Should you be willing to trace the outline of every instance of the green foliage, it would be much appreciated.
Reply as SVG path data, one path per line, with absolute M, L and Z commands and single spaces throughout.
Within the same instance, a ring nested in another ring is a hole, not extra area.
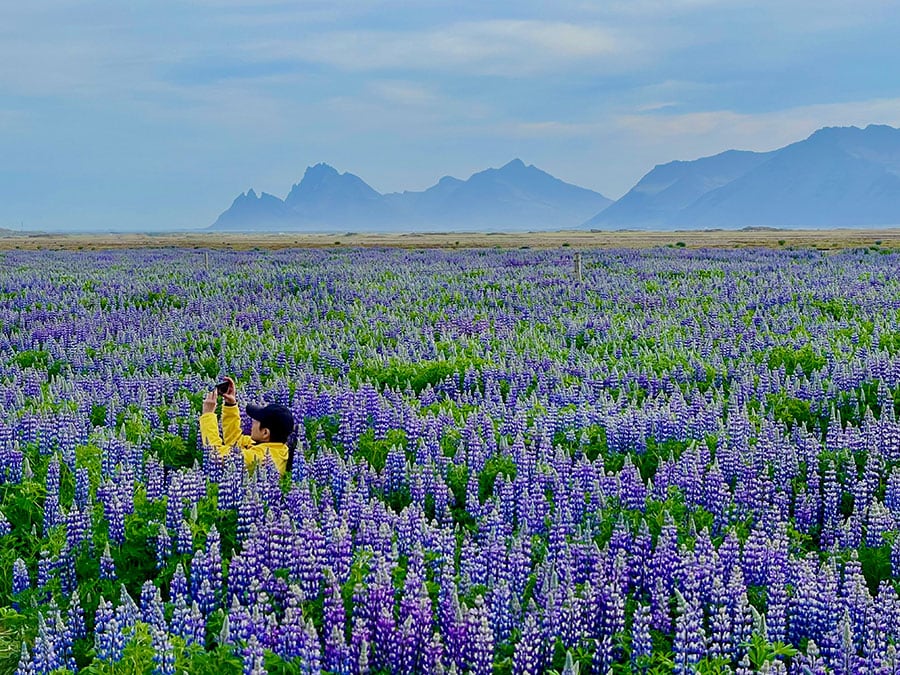
M 825 300 L 821 300 L 815 299 L 810 302 L 810 305 L 818 309 L 825 315 L 830 317 L 835 320 L 840 320 L 844 318 L 852 318 L 856 312 L 856 308 L 845 300 L 836 298 Z
M 405 450 L 407 446 L 407 439 L 406 434 L 402 429 L 389 429 L 384 439 L 375 439 L 374 430 L 370 428 L 360 438 L 354 456 L 358 459 L 364 459 L 375 469 L 380 472 L 384 468 L 388 452 L 394 446 Z
M 194 675 L 238 675 L 243 672 L 243 660 L 232 645 L 218 645 L 213 649 L 207 650 L 197 645 L 186 647 L 180 638 L 174 638 L 176 649 L 176 672 Z
M 891 554 L 891 546 L 886 543 L 878 548 L 871 548 L 864 545 L 858 549 L 857 553 L 868 588 L 873 596 L 877 596 L 879 584 L 883 581 L 892 581 Z
M 449 377 L 454 376 L 460 377 L 468 367 L 480 367 L 481 363 L 475 359 L 466 358 L 453 360 L 426 360 L 416 363 L 392 361 L 386 365 L 372 365 L 354 373 L 357 380 L 370 382 L 381 389 L 389 388 L 403 390 L 408 386 L 417 394 L 430 385 L 434 387 Z
M 827 363 L 827 358 L 815 352 L 811 345 L 808 344 L 799 349 L 781 346 L 772 348 L 768 353 L 767 362 L 769 369 L 774 370 L 784 366 L 785 370 L 789 375 L 793 375 L 799 365 L 805 374 L 809 376 L 812 372 L 822 369 Z
M 21 653 L 21 646 L 23 642 L 32 641 L 37 629 L 37 621 L 34 609 L 27 614 L 21 614 L 17 611 L 9 607 L 0 607 L 0 673 L 11 673 L 15 672 Z
M 155 538 L 159 528 L 157 523 L 165 521 L 165 506 L 162 501 L 147 502 L 143 494 L 143 490 L 139 489 L 135 496 L 135 512 L 125 517 L 125 542 L 119 547 L 112 547 L 111 551 L 120 579 L 125 585 L 132 597 L 139 597 L 142 584 L 148 579 L 153 579 L 156 575 L 156 561 Z
M 764 664 L 772 662 L 776 660 L 782 660 L 796 656 L 799 652 L 793 647 L 780 642 L 770 642 L 763 636 L 758 633 L 754 632 L 751 637 L 750 641 L 744 645 L 747 650 L 747 654 L 754 671 L 757 671 L 762 668 Z
M 150 450 L 166 467 L 175 468 L 192 467 L 194 463 L 202 461 L 202 452 L 194 445 L 188 446 L 181 436 L 166 432 L 151 439 Z
M 29 368 L 46 369 L 50 361 L 50 353 L 44 350 L 24 350 L 16 353 L 13 360 L 21 368 Z
M 781 391 L 775 394 L 767 394 L 767 408 L 772 411 L 774 417 L 777 421 L 782 422 L 790 429 L 799 424 L 804 426 L 808 430 L 812 431 L 821 429 L 821 419 L 812 412 L 810 402 L 792 397 Z
M 90 421 L 94 427 L 102 426 L 106 424 L 106 420 L 107 410 L 105 405 L 96 403 L 92 405 L 90 416 Z
M 498 454 L 493 456 L 488 459 L 484 467 L 478 476 L 479 488 L 479 499 L 483 503 L 493 495 L 495 481 L 498 474 L 502 474 L 507 480 L 511 480 L 515 479 L 516 473 L 516 466 L 511 456 Z
M 878 347 L 889 352 L 892 356 L 900 352 L 900 331 L 885 331 L 880 333 L 879 338 Z

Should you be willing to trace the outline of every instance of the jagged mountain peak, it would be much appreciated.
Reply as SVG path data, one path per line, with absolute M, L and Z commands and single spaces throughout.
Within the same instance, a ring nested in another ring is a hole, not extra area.
M 319 163 L 307 168 L 300 182 L 294 185 L 283 202 L 279 201 L 293 227 L 325 227 L 340 230 L 382 229 L 388 227 L 407 229 L 425 228 L 474 229 L 556 229 L 575 226 L 611 201 L 598 193 L 566 183 L 517 158 L 501 166 L 476 173 L 464 180 L 445 175 L 433 186 L 421 192 L 406 192 L 381 195 L 353 173 L 341 173 L 329 164 Z M 238 229 L 239 224 L 253 230 L 253 210 L 249 204 L 236 203 L 217 220 L 216 226 Z M 283 229 L 284 223 L 280 221 L 276 224 Z

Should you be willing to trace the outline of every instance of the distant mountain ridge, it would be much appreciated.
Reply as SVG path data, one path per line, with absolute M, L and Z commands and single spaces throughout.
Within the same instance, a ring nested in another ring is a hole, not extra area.
M 474 174 L 467 180 L 445 177 L 425 191 L 381 194 L 352 173 L 341 173 L 323 162 L 307 168 L 301 181 L 294 185 L 284 200 L 266 193 L 257 194 L 252 189 L 236 198 L 229 209 L 222 213 L 211 228 L 218 230 L 336 231 L 359 230 L 477 230 L 486 228 L 494 230 L 560 229 L 576 227 L 593 214 L 610 204 L 611 200 L 596 192 L 567 183 L 517 159 L 498 169 L 490 169 Z
M 312 165 L 284 199 L 251 190 L 237 197 L 211 228 L 219 230 L 254 231 L 376 231 L 614 229 L 692 229 L 760 227 L 789 228 L 868 227 L 900 225 L 900 130 L 883 124 L 864 127 L 824 127 L 802 140 L 770 152 L 730 151 L 690 161 L 675 161 L 656 166 L 615 203 L 595 191 L 568 184 L 533 166 L 516 159 L 497 169 L 486 169 L 463 180 L 447 176 L 425 191 L 381 194 L 352 173 L 340 173 L 327 164 Z
M 900 225 L 900 130 L 885 125 L 870 125 L 863 129 L 856 127 L 828 127 L 818 130 L 806 139 L 773 151 L 763 153 L 730 151 L 688 162 L 672 162 L 657 166 L 642 178 L 628 193 L 584 223 L 585 227 L 604 229 L 663 229 L 773 227 L 850 227 Z

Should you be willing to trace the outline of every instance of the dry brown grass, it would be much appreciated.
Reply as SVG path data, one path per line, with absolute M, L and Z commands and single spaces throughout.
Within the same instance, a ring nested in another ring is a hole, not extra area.
M 372 247 L 423 248 L 556 248 L 566 246 L 574 248 L 643 248 L 671 245 L 692 248 L 710 247 L 721 248 L 760 247 L 778 248 L 795 247 L 829 250 L 876 245 L 900 249 L 900 228 L 886 229 L 783 230 L 751 229 L 735 231 L 718 230 L 659 232 L 627 231 L 598 232 L 582 231 L 496 233 L 420 233 L 398 234 L 362 233 L 332 234 L 278 233 L 242 234 L 228 233 L 114 234 L 13 234 L 0 237 L 0 250 L 85 250 L 177 247 L 245 250 L 256 248 L 272 249 L 295 248 Z

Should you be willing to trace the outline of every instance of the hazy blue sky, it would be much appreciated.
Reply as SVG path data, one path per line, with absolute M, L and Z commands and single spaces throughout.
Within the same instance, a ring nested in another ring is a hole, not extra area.
M 447 173 L 459 177 L 519 157 L 561 178 L 617 198 L 657 163 L 708 155 L 730 148 L 768 150 L 805 137 L 822 125 L 900 124 L 900 4 L 894 1 L 770 0 L 455 1 L 300 1 L 204 0 L 197 2 L 36 0 L 0 2 L 0 228 L 191 228 L 209 225 L 237 194 L 251 187 L 283 197 L 308 165 L 321 161 L 357 174 L 381 192 L 425 188 Z

